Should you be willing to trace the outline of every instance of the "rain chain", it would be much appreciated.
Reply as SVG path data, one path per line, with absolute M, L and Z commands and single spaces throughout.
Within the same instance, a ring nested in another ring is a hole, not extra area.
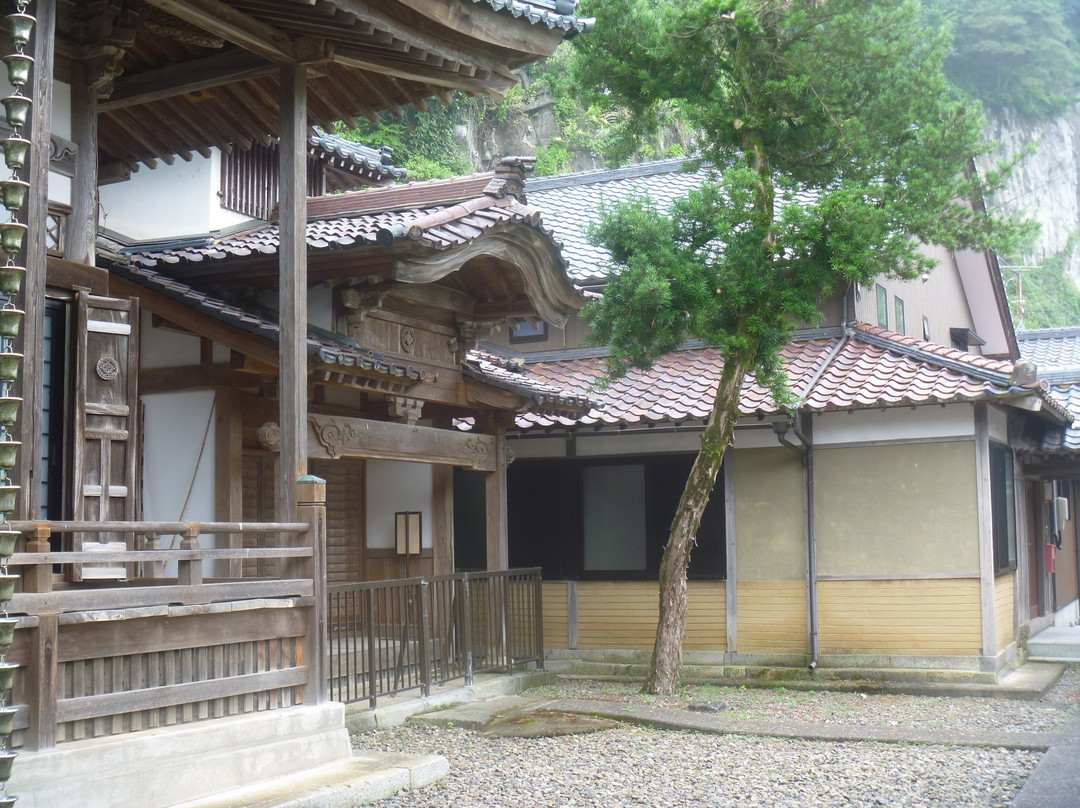
M 0 195 L 11 221 L 0 223 L 0 244 L 7 262 L 0 267 L 0 380 L 0 740 L 0 808 L 11 808 L 17 797 L 8 796 L 6 788 L 16 753 L 12 751 L 11 737 L 16 709 L 10 702 L 17 664 L 5 661 L 12 644 L 17 620 L 7 614 L 19 575 L 9 574 L 8 565 L 19 534 L 9 529 L 8 518 L 15 508 L 19 487 L 11 479 L 20 445 L 15 431 L 22 399 L 11 395 L 24 357 L 13 349 L 25 313 L 14 304 L 21 291 L 26 266 L 18 265 L 28 224 L 18 221 L 26 203 L 29 184 L 17 176 L 25 164 L 31 143 L 21 135 L 29 117 L 32 101 L 23 92 L 29 81 L 34 60 L 25 53 L 36 20 L 26 12 L 28 0 L 17 0 L 15 13 L 5 16 L 15 51 L 3 56 L 13 94 L 1 99 L 12 134 L 2 141 L 5 161 L 12 177 L 0 181 Z

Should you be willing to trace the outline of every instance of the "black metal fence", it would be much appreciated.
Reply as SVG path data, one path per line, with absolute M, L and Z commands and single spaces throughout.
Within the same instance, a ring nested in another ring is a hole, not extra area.
M 543 666 L 542 598 L 540 568 L 530 568 L 327 586 L 328 599 L 329 697 L 347 703 L 367 699 L 374 709 L 378 697 L 418 688 L 427 696 L 432 685 L 462 679 L 470 685 L 474 674 L 532 663 Z

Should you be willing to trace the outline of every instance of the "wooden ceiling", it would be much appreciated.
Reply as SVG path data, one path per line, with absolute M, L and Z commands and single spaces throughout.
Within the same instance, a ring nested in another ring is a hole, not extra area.
M 63 79 L 77 65 L 96 89 L 99 100 L 99 144 L 102 165 L 118 163 L 131 168 L 209 153 L 209 148 L 248 148 L 255 142 L 267 144 L 278 134 L 278 78 L 280 65 L 299 62 L 308 66 L 308 122 L 330 129 L 340 120 L 349 125 L 359 117 L 375 118 L 383 110 L 397 115 L 409 103 L 423 109 L 432 97 L 447 103 L 452 90 L 501 96 L 514 84 L 514 69 L 550 55 L 568 31 L 467 0 L 205 0 L 59 0 L 57 30 L 57 75 Z

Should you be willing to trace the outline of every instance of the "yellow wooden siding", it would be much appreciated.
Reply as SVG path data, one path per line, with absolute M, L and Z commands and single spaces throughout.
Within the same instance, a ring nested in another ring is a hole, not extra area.
M 1014 629 L 1014 573 L 1008 573 L 995 578 L 995 630 L 997 650 L 1001 651 L 1013 642 L 1015 638 Z
M 978 579 L 912 579 L 908 580 L 860 580 L 824 581 L 819 584 L 820 649 L 822 653 L 840 654 L 959 655 L 980 653 L 981 645 L 980 585 Z
M 658 616 L 658 591 L 656 582 L 580 582 L 578 586 L 578 648 L 583 650 L 596 649 L 650 650 L 653 646 Z M 688 584 L 689 611 L 683 648 L 688 651 L 722 651 L 726 649 L 725 588 L 723 582 L 694 581 Z
M 568 627 L 567 584 L 563 582 L 543 582 L 542 587 L 544 639 L 544 648 L 568 649 Z
M 738 609 L 738 652 L 743 653 L 767 652 L 778 653 L 807 653 L 809 649 L 808 637 L 806 584 L 801 581 L 739 581 L 737 593 Z

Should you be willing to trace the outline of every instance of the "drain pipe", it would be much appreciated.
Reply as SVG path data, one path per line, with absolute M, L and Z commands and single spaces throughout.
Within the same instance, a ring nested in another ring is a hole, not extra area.
M 819 634 L 816 545 L 816 521 L 812 432 L 812 422 L 807 419 L 804 424 L 805 431 L 801 430 L 788 420 L 773 422 L 772 427 L 780 443 L 800 456 L 803 464 L 806 504 L 806 526 L 809 634 L 811 659 L 808 668 L 812 672 L 817 669 L 819 657 Z M 799 443 L 791 442 L 787 436 L 789 431 L 793 432 Z

